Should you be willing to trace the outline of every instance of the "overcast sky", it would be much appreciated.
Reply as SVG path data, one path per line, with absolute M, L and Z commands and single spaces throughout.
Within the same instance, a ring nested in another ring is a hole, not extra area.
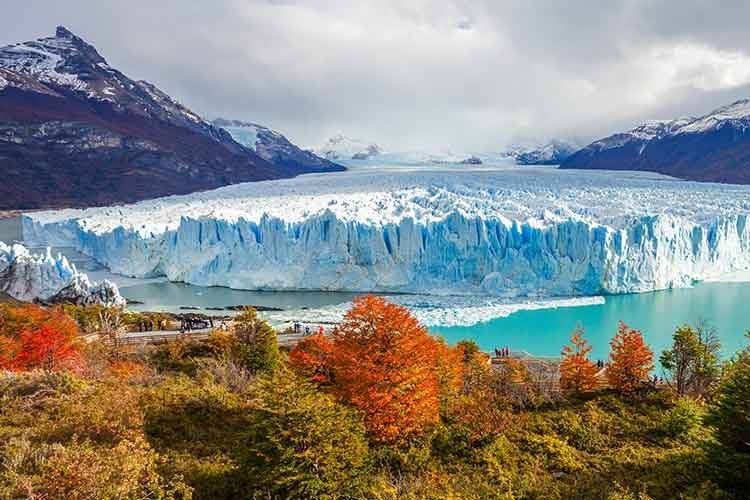
M 588 141 L 650 119 L 705 113 L 718 106 L 750 95 L 750 1 L 646 0 L 574 1 L 494 0 L 450 1 L 371 0 L 367 1 L 219 0 L 192 2 L 180 0 L 56 0 L 4 2 L 0 24 L 0 45 L 50 35 L 60 23 L 96 46 L 109 63 L 133 78 L 149 80 L 194 110 L 210 118 L 218 116 L 255 121 L 276 128 L 301 145 L 315 146 L 336 132 L 377 142 L 389 150 L 435 148 L 459 151 L 490 151 L 514 142 L 561 138 Z

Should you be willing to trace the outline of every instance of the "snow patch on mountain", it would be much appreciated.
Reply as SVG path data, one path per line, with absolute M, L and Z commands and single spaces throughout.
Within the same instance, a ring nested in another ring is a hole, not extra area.
M 110 306 L 124 306 L 125 302 L 116 285 L 106 280 L 99 283 L 91 282 L 86 274 L 80 272 L 63 256 L 53 257 L 49 247 L 44 254 L 33 255 L 25 246 L 19 244 L 7 245 L 0 241 L 0 290 L 17 299 L 27 301 L 40 300 L 50 302 L 71 302 L 79 304 L 98 304 Z
M 718 109 L 706 115 L 692 120 L 675 131 L 674 133 L 682 134 L 693 133 L 701 133 L 717 129 L 724 126 L 731 126 L 740 130 L 744 130 L 750 128 L 750 99 L 744 99 Z
M 654 120 L 648 121 L 628 131 L 610 136 L 594 142 L 584 149 L 599 152 L 621 147 L 630 143 L 640 144 L 642 148 L 649 142 L 654 141 L 681 134 L 698 134 L 712 131 L 727 126 L 743 131 L 750 128 L 750 99 L 744 99 L 719 108 L 701 117 L 689 117 L 672 120 Z
M 233 121 L 215 120 L 214 124 L 221 127 L 229 132 L 232 136 L 234 140 L 256 152 L 257 150 L 260 133 L 267 131 L 273 133 L 270 129 L 253 123 Z M 278 136 L 281 134 L 274 133 Z
M 68 70 L 65 66 L 66 58 L 78 52 L 73 37 L 59 30 L 55 37 L 42 38 L 34 41 L 19 43 L 0 48 L 0 67 L 31 76 L 44 83 L 59 85 L 77 91 L 88 91 L 88 85 L 76 74 Z

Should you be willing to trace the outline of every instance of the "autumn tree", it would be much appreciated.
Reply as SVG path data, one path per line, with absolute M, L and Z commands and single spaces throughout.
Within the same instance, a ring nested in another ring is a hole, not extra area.
M 462 340 L 454 347 L 460 369 L 460 384 L 458 394 L 447 403 L 446 421 L 471 443 L 475 444 L 495 437 L 506 430 L 511 416 L 511 402 L 506 393 L 502 390 L 501 373 L 492 368 L 489 356 L 481 351 L 475 342 L 468 340 Z
M 324 333 L 321 329 L 314 334 L 303 339 L 291 350 L 289 357 L 289 363 L 296 371 L 304 375 L 313 381 L 322 384 L 327 385 L 332 383 L 332 371 L 331 367 L 334 344 Z
M 653 366 L 653 352 L 645 345 L 642 334 L 639 330 L 631 328 L 621 320 L 619 324 L 617 333 L 610 342 L 610 360 L 607 365 L 607 378 L 610 385 L 615 389 L 623 393 L 632 393 L 646 381 Z
M 563 358 L 560 364 L 560 384 L 562 389 L 571 391 L 578 393 L 590 391 L 596 388 L 597 384 L 596 374 L 598 370 L 596 366 L 588 357 L 592 348 L 583 337 L 585 331 L 579 324 L 572 333 L 570 338 L 571 344 L 563 346 L 562 353 Z
M 34 305 L 4 307 L 0 313 L 0 363 L 6 368 L 16 370 L 29 370 L 39 368 L 48 371 L 55 371 L 65 369 L 80 369 L 82 364 L 80 333 L 77 323 L 59 308 L 47 309 Z
M 719 354 L 720 344 L 714 330 L 700 322 L 695 328 L 685 325 L 678 328 L 673 335 L 673 344 L 671 348 L 663 351 L 660 357 L 660 362 L 666 373 L 667 384 L 680 396 L 686 395 L 705 396 L 711 386 L 718 378 L 720 374 Z
M 435 365 L 438 387 L 440 415 L 444 416 L 447 414 L 450 404 L 460 395 L 463 388 L 464 374 L 465 373 L 463 364 L 464 356 L 460 344 L 454 347 L 447 344 L 443 339 L 437 338 L 436 342 L 435 357 L 436 365 Z
M 237 361 L 245 368 L 254 373 L 273 371 L 279 366 L 280 358 L 276 332 L 267 322 L 258 317 L 256 310 L 252 308 L 247 308 L 234 319 L 234 334 L 235 340 L 232 352 Z
M 339 398 L 357 407 L 363 412 L 367 429 L 374 440 L 382 442 L 395 442 L 422 432 L 439 421 L 438 383 L 435 354 L 437 343 L 409 312 L 406 308 L 388 302 L 381 297 L 365 296 L 355 299 L 354 304 L 333 332 L 335 346 L 332 358 L 332 366 L 335 382 L 332 389 Z

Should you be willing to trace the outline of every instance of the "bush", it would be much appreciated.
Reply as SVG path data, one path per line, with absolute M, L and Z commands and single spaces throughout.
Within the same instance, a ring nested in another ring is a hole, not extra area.
M 704 413 L 703 407 L 697 402 L 687 397 L 682 397 L 676 402 L 675 406 L 664 413 L 660 428 L 662 434 L 671 439 L 679 439 L 685 441 L 691 439 L 695 433 L 701 426 Z
M 299 498 L 336 498 L 356 495 L 360 487 L 359 482 L 368 465 L 368 448 L 362 419 L 354 411 L 339 404 L 330 396 L 319 392 L 315 386 L 301 379 L 288 370 L 282 370 L 278 375 L 261 380 L 258 387 L 251 429 L 253 439 L 244 466 L 249 477 L 256 479 L 255 491 L 262 495 Z
M 547 467 L 554 471 L 573 472 L 581 470 L 583 467 L 579 453 L 576 449 L 570 446 L 567 442 L 552 434 L 538 435 L 532 434 L 527 436 L 525 445 L 528 451 L 543 460 Z
M 715 401 L 710 407 L 709 420 L 717 429 L 717 436 L 722 443 L 729 448 L 742 453 L 750 453 L 750 350 L 746 350 L 742 355 L 727 368 L 725 374 L 720 383 Z
M 232 353 L 237 362 L 252 373 L 272 372 L 280 365 L 280 357 L 276 332 L 269 324 L 258 317 L 256 311 L 248 307 L 243 313 L 235 317 L 234 334 L 234 342 L 232 346 Z
M 158 456 L 143 439 L 123 440 L 112 446 L 97 446 L 88 441 L 80 441 L 76 438 L 67 443 L 35 445 L 22 437 L 8 441 L 0 453 L 4 467 L 0 473 L 0 497 L 108 499 L 113 498 L 191 498 L 191 490 L 178 478 L 170 482 L 164 481 L 157 471 Z

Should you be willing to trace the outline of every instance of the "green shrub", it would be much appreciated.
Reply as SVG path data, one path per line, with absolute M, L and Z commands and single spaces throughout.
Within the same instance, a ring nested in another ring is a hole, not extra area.
M 722 443 L 729 448 L 744 453 L 750 453 L 750 351 L 746 350 L 739 358 L 728 367 L 725 374 L 720 383 L 714 403 L 710 408 L 708 420 L 717 428 L 717 436 Z
M 273 376 L 261 380 L 257 388 L 251 425 L 252 439 L 243 467 L 250 478 L 254 479 L 254 491 L 259 495 L 298 498 L 337 498 L 356 495 L 361 486 L 360 481 L 368 466 L 368 448 L 362 418 L 352 410 L 338 403 L 331 397 L 318 391 L 317 387 L 303 380 L 288 370 L 282 370 Z
M 526 437 L 525 441 L 525 446 L 530 453 L 540 458 L 552 471 L 573 472 L 581 470 L 583 467 L 581 457 L 577 450 L 555 435 L 550 434 L 542 435 L 531 434 Z
M 660 427 L 661 433 L 668 438 L 686 441 L 692 439 L 695 435 L 696 431 L 701 427 L 704 413 L 704 410 L 701 404 L 690 398 L 684 397 L 678 399 L 674 407 L 668 410 L 663 414 Z

